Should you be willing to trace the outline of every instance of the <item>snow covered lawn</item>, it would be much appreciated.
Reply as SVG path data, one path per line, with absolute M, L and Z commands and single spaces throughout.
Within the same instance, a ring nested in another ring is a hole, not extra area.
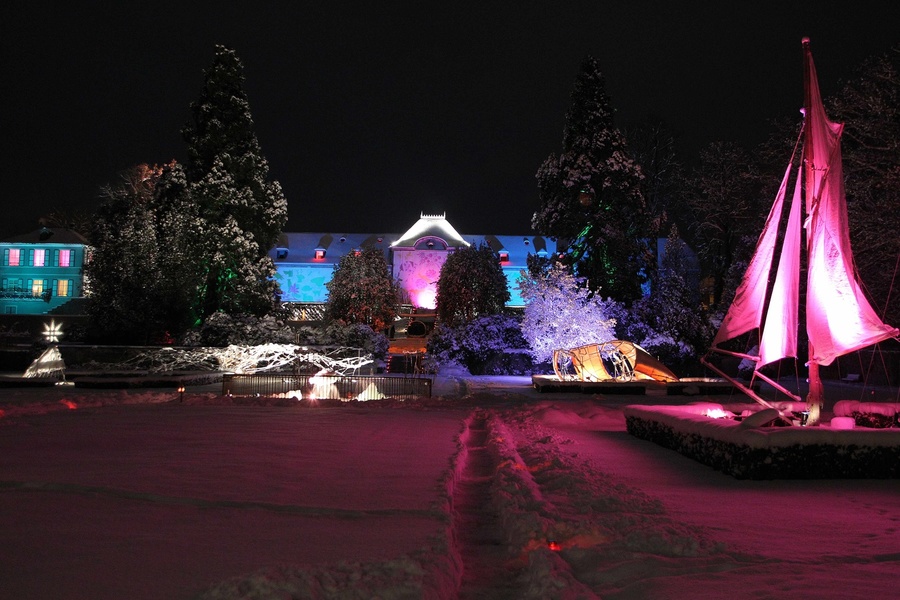
M 324 407 L 234 405 L 234 400 L 189 394 L 185 405 L 173 401 L 174 395 L 96 393 L 25 401 L 0 400 L 0 562 L 1 598 L 441 598 L 611 598 L 615 599 L 776 598 L 866 599 L 891 597 L 900 571 L 900 480 L 740 481 L 626 432 L 623 410 L 635 397 L 536 394 L 528 380 L 473 378 L 459 382 L 459 393 L 425 401 L 336 404 Z

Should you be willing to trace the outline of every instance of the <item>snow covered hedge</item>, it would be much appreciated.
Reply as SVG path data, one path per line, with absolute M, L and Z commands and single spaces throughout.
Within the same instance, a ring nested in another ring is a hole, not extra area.
M 629 406 L 624 409 L 628 434 L 668 448 L 738 479 L 769 479 L 900 478 L 900 430 L 891 429 L 837 431 L 826 427 L 749 427 L 730 419 L 712 419 L 685 406 Z

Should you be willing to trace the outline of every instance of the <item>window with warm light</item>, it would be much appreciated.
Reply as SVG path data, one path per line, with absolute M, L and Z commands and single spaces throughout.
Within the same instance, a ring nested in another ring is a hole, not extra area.
M 498 253 L 498 254 L 500 262 L 508 262 L 509 260 L 509 256 L 508 252 L 502 251 Z
M 315 259 L 318 260 L 323 260 L 325 257 L 326 251 L 323 249 L 316 249 L 315 252 Z
M 56 287 L 56 296 L 69 296 L 69 280 L 58 280 Z
M 34 296 L 39 296 L 43 293 L 44 289 L 44 280 L 33 280 L 31 286 L 31 291 Z
M 46 258 L 46 250 L 42 249 L 35 249 L 33 252 L 33 266 L 45 266 Z

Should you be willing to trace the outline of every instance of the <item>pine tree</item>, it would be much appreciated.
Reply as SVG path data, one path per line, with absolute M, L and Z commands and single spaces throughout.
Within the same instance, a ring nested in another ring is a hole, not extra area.
M 348 324 L 361 323 L 369 326 L 375 331 L 383 331 L 393 322 L 398 302 L 398 291 L 383 252 L 376 247 L 369 247 L 361 250 L 359 254 L 351 253 L 344 255 L 336 266 L 332 278 L 326 285 L 329 293 L 325 313 L 327 321 L 340 321 Z
M 672 226 L 666 242 L 661 268 L 653 283 L 651 294 L 638 301 L 627 314 L 620 325 L 627 338 L 635 342 L 670 366 L 683 372 L 691 358 L 703 353 L 711 341 L 712 331 L 699 302 L 699 293 L 696 277 L 690 274 L 687 247 L 681 238 L 676 226 Z
M 253 122 L 244 85 L 243 65 L 233 50 L 217 45 L 213 64 L 205 73 L 205 81 L 200 97 L 192 106 L 193 121 L 182 131 L 188 146 L 187 176 L 190 194 L 198 208 L 198 216 L 204 227 L 196 232 L 202 238 L 203 274 L 195 307 L 202 318 L 219 311 L 235 314 L 244 313 L 261 316 L 274 310 L 278 289 L 274 279 L 275 267 L 268 254 L 286 222 L 287 204 L 279 183 L 267 180 L 269 169 L 253 129 Z
M 644 200 L 640 188 L 641 170 L 628 154 L 625 139 L 613 122 L 614 114 L 597 61 L 588 55 L 583 62 L 576 80 L 566 121 L 561 154 L 549 156 L 537 172 L 541 208 L 533 215 L 532 226 L 536 231 L 562 242 L 567 263 L 573 265 L 577 274 L 587 279 L 590 290 L 602 289 L 611 297 L 628 302 L 640 297 L 648 255 L 644 239 L 650 235 Z
M 440 272 L 437 287 L 437 303 L 436 312 L 440 320 L 446 325 L 451 327 L 471 321 L 475 317 L 501 313 L 506 303 L 510 298 L 507 281 L 497 256 L 488 246 L 483 244 L 477 247 L 471 246 L 456 251 L 449 255 Z

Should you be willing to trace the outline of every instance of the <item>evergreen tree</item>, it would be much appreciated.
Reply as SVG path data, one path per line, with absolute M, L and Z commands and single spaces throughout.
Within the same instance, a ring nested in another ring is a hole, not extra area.
M 687 247 L 680 237 L 677 227 L 673 225 L 667 239 L 659 273 L 654 279 L 651 293 L 633 305 L 632 310 L 623 315 L 619 327 L 623 337 L 635 342 L 669 366 L 685 375 L 691 361 L 707 349 L 712 336 L 712 330 L 700 305 L 696 275 L 692 276 L 687 260 Z
M 244 88 L 243 66 L 233 50 L 217 45 L 213 64 L 205 73 L 205 81 L 200 97 L 192 106 L 193 121 L 182 130 L 188 146 L 188 162 L 186 170 L 190 195 L 197 205 L 198 217 L 204 226 L 195 232 L 202 240 L 203 273 L 195 309 L 203 319 L 219 310 L 234 314 L 245 313 L 261 316 L 274 310 L 278 289 L 274 279 L 275 267 L 268 254 L 286 222 L 287 204 L 279 183 L 267 180 L 269 169 L 253 130 L 253 122 Z
M 640 186 L 642 176 L 638 165 L 629 157 L 624 136 L 613 124 L 613 111 L 597 61 L 588 55 L 583 62 L 576 80 L 566 121 L 561 154 L 549 156 L 537 172 L 540 200 L 539 210 L 533 215 L 532 226 L 538 232 L 563 242 L 566 263 L 574 266 L 576 274 L 586 279 L 591 290 L 602 289 L 611 297 L 628 302 L 640 297 L 648 256 L 645 239 L 652 235 Z
M 383 252 L 375 247 L 363 248 L 359 254 L 351 253 L 344 255 L 336 266 L 332 278 L 326 285 L 329 293 L 325 313 L 327 321 L 341 321 L 348 324 L 359 323 L 367 325 L 376 331 L 384 331 L 393 322 L 398 302 L 398 292 Z
M 449 327 L 470 321 L 476 317 L 501 313 L 510 296 L 506 279 L 496 254 L 487 246 L 483 244 L 477 247 L 471 246 L 456 251 L 449 255 L 440 272 L 437 287 L 437 303 L 436 312 L 440 320 Z
M 168 339 L 178 339 L 199 321 L 199 314 L 194 312 L 199 283 L 203 278 L 202 239 L 196 235 L 204 225 L 198 214 L 198 206 L 191 200 L 188 182 L 182 165 L 174 162 L 165 167 L 156 185 L 153 201 L 153 207 L 159 267 L 164 276 L 159 279 L 156 287 L 165 335 Z

